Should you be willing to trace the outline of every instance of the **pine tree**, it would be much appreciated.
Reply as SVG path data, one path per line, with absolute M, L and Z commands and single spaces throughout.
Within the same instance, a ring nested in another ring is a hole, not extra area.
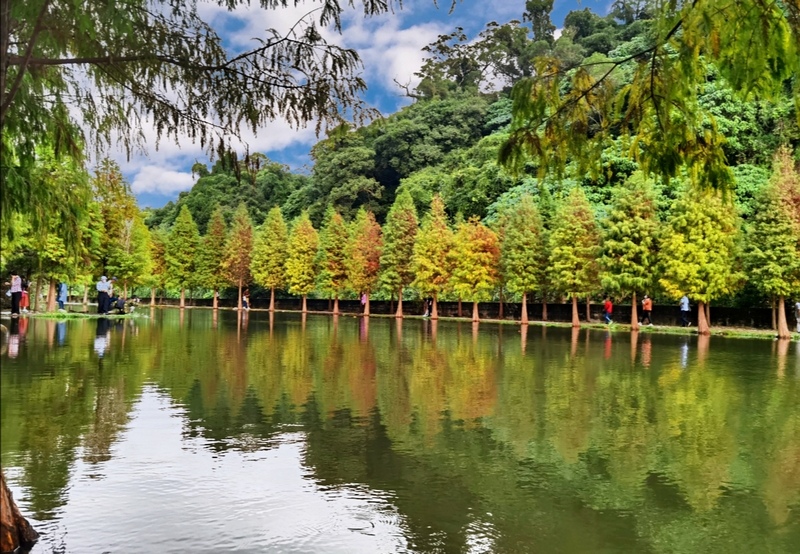
M 438 296 L 446 287 L 450 278 L 452 269 L 450 265 L 451 257 L 448 255 L 453 245 L 453 232 L 448 226 L 444 203 L 438 194 L 432 198 L 430 212 L 424 217 L 414 245 L 412 267 L 415 277 L 412 285 L 419 290 L 423 296 L 433 296 L 433 303 L 431 316 L 434 320 L 438 318 Z
M 308 212 L 303 212 L 293 223 L 289 237 L 286 264 L 286 277 L 290 293 L 302 296 L 302 312 L 307 313 L 307 295 L 315 289 L 317 270 L 315 262 L 319 243 L 318 233 L 312 226 Z
M 698 303 L 698 334 L 709 334 L 709 323 L 706 317 L 705 305 L 712 300 L 724 295 L 733 293 L 739 284 L 741 275 L 737 272 L 736 263 L 737 256 L 736 237 L 738 230 L 738 220 L 729 198 L 725 200 L 720 192 L 711 190 L 700 190 L 693 186 L 684 188 L 668 219 L 660 247 L 660 284 L 668 295 L 676 300 L 685 294 Z
M 631 330 L 638 330 L 639 326 L 637 310 L 637 292 L 645 292 L 653 285 L 656 256 L 656 234 L 657 226 L 655 197 L 652 186 L 640 172 L 630 177 L 626 183 L 616 188 L 612 194 L 613 201 L 608 215 L 603 224 L 602 252 L 600 262 L 602 270 L 601 283 L 606 290 L 624 294 L 630 292 L 632 297 Z
M 380 279 L 380 286 L 392 292 L 397 292 L 398 298 L 396 317 L 403 318 L 403 289 L 413 281 L 412 262 L 413 251 L 418 229 L 418 221 L 416 209 L 411 194 L 406 190 L 399 194 L 388 214 L 383 230 L 384 245 L 380 261 L 381 272 Z
M 777 297 L 777 329 L 779 338 L 791 338 L 786 315 L 785 304 L 786 297 L 800 289 L 800 229 L 796 229 L 789 212 L 785 207 L 787 203 L 781 194 L 785 192 L 786 188 L 781 181 L 784 176 L 778 161 L 770 184 L 762 190 L 757 202 L 753 219 L 747 230 L 745 265 L 749 279 L 760 291 L 773 298 Z
M 180 288 L 180 307 L 185 308 L 185 288 L 195 286 L 196 255 L 199 242 L 199 232 L 188 208 L 185 204 L 181 209 L 170 232 L 165 256 L 167 267 L 168 282 L 173 286 Z
M 250 269 L 253 247 L 253 228 L 247 208 L 244 203 L 240 203 L 234 215 L 231 228 L 225 248 L 225 257 L 222 265 L 224 274 L 229 281 L 238 287 L 238 294 L 237 309 L 242 310 L 242 290 L 251 280 Z
M 373 214 L 361 207 L 352 223 L 350 231 L 350 239 L 348 245 L 347 270 L 349 286 L 353 291 L 366 295 L 366 303 L 364 307 L 364 315 L 369 316 L 369 296 L 377 287 L 382 246 L 382 236 L 381 229 Z
M 581 187 L 576 187 L 570 193 L 568 197 L 558 208 L 550 237 L 550 275 L 555 289 L 572 297 L 572 326 L 580 326 L 577 304 L 578 295 L 588 297 L 597 290 L 599 273 L 597 260 L 600 244 L 600 235 L 593 211 Z
M 274 207 L 269 212 L 256 237 L 251 268 L 254 281 L 262 286 L 270 289 L 270 311 L 275 312 L 275 289 L 286 285 L 286 268 L 288 233 L 287 226 L 280 208 Z
M 200 284 L 212 290 L 213 300 L 213 309 L 218 309 L 218 290 L 227 284 L 223 269 L 223 265 L 226 255 L 227 229 L 221 205 L 217 204 L 212 213 L 207 228 L 206 234 L 202 240 L 202 246 L 198 255 L 198 276 Z
M 522 295 L 521 324 L 528 325 L 527 294 L 542 288 L 545 278 L 546 256 L 544 230 L 539 212 L 530 194 L 524 194 L 518 203 L 503 214 L 500 266 L 505 281 L 505 285 L 510 292 Z
M 459 298 L 463 298 L 473 302 L 473 322 L 479 322 L 478 303 L 490 299 L 493 291 L 498 284 L 500 275 L 498 271 L 500 259 L 500 249 L 498 237 L 494 232 L 479 221 L 476 217 L 472 217 L 468 222 L 460 224 L 454 238 L 454 245 L 451 251 L 452 265 L 453 269 L 450 281 L 450 285 Z
M 320 290 L 334 296 L 334 303 L 333 314 L 339 314 L 339 296 L 346 286 L 348 281 L 347 267 L 348 255 L 349 233 L 348 227 L 341 215 L 331 206 L 326 211 L 325 220 L 320 231 L 320 244 L 317 261 L 319 269 L 318 282 Z

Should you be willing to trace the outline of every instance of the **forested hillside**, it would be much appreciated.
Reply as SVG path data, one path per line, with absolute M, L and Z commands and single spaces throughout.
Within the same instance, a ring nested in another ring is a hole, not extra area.
M 200 163 L 194 168 L 199 179 L 191 191 L 148 216 L 148 226 L 171 226 L 181 206 L 187 205 L 202 233 L 214 204 L 219 202 L 230 215 L 241 200 L 246 203 L 255 224 L 260 224 L 271 207 L 280 206 L 286 219 L 292 219 L 308 208 L 313 224 L 319 225 L 327 208 L 332 206 L 349 221 L 360 206 L 372 211 L 382 223 L 399 190 L 409 190 L 420 212 L 426 211 L 434 192 L 442 195 L 449 215 L 485 217 L 495 212 L 504 194 L 519 186 L 536 194 L 544 186 L 555 199 L 576 185 L 582 186 L 598 214 L 605 210 L 613 186 L 625 181 L 640 165 L 627 137 L 611 129 L 603 145 L 585 144 L 594 149 L 581 159 L 563 158 L 564 172 L 542 174 L 541 160 L 530 156 L 517 172 L 505 169 L 498 162 L 499 149 L 508 141 L 512 116 L 512 85 L 534 74 L 533 58 L 539 56 L 563 70 L 562 93 L 567 94 L 569 79 L 585 69 L 597 78 L 611 69 L 614 94 L 630 86 L 644 54 L 654 42 L 654 24 L 648 2 L 616 2 L 611 14 L 602 17 L 586 9 L 571 12 L 558 39 L 548 15 L 535 7 L 548 2 L 530 2 L 520 21 L 489 23 L 479 37 L 467 37 L 459 28 L 425 48 L 428 58 L 420 73 L 421 83 L 413 90 L 404 90 L 414 103 L 397 113 L 362 128 L 341 127 L 312 147 L 312 175 L 297 175 L 257 154 L 244 161 L 216 162 L 210 171 Z M 725 163 L 732 171 L 731 189 L 744 217 L 751 213 L 754 194 L 767 179 L 775 150 L 784 143 L 795 152 L 800 140 L 796 109 L 792 96 L 792 79 L 788 79 L 779 94 L 770 98 L 746 97 L 733 89 L 713 64 L 707 63 L 702 89 L 698 90 L 696 110 L 702 126 L 720 134 Z M 671 180 L 658 175 L 662 219 L 682 176 L 676 173 Z M 592 135 L 593 113 L 588 112 L 584 134 Z

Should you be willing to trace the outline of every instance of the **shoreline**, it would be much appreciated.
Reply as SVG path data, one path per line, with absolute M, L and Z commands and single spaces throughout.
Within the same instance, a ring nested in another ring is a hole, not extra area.
M 46 312 L 21 314 L 20 317 L 27 317 L 56 320 L 77 319 L 118 318 L 130 319 L 140 317 L 149 318 L 146 310 L 158 308 L 181 309 L 172 305 L 154 306 L 147 305 L 130 314 L 102 314 L 70 311 L 64 312 Z M 778 340 L 775 330 L 740 327 L 710 327 L 710 336 L 734 338 L 748 338 Z M 695 327 L 644 325 L 637 332 L 644 334 L 666 334 L 688 336 L 699 336 Z M 578 329 L 604 330 L 617 333 L 633 333 L 630 323 L 613 323 L 609 325 L 599 322 L 582 322 Z M 527 327 L 573 328 L 572 322 L 563 322 L 530 320 Z M 484 318 L 478 324 L 483 323 L 522 326 L 520 320 Z M 444 316 L 435 321 L 469 323 L 473 323 L 471 318 Z M 404 315 L 402 319 L 421 320 L 431 320 L 431 318 L 413 314 Z M 319 315 L 334 316 L 332 311 L 306 311 L 306 315 Z M 370 314 L 370 318 L 397 319 L 394 314 Z M 364 316 L 358 313 L 340 312 L 338 316 L 359 318 Z M 213 308 L 204 306 L 187 306 L 183 309 L 200 310 L 213 310 Z M 302 314 L 300 311 L 275 309 L 275 313 Z M 790 341 L 800 341 L 800 333 L 792 330 Z M 246 312 L 270 313 L 268 309 L 252 308 Z M 10 312 L 0 312 L 0 319 L 12 319 Z M 237 312 L 238 308 L 221 307 L 216 310 Z

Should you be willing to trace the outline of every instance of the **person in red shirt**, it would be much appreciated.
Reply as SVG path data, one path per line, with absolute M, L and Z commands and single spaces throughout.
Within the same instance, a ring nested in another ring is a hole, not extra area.
M 608 324 L 614 323 L 611 318 L 611 315 L 613 311 L 613 305 L 609 297 L 606 295 L 603 305 L 605 322 Z

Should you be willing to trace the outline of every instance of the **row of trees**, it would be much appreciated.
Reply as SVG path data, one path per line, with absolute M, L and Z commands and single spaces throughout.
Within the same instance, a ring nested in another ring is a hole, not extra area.
M 528 295 L 569 297 L 573 305 L 573 325 L 579 325 L 578 298 L 590 299 L 602 291 L 619 299 L 630 298 L 633 305 L 631 326 L 638 329 L 637 294 L 658 291 L 675 300 L 685 294 L 698 304 L 698 330 L 708 334 L 707 305 L 712 301 L 732 294 L 747 282 L 776 301 L 779 336 L 790 337 L 784 307 L 786 298 L 800 289 L 800 177 L 786 148 L 777 155 L 773 176 L 756 198 L 755 211 L 743 225 L 728 195 L 685 184 L 663 221 L 658 218 L 657 197 L 653 183 L 638 172 L 614 190 L 606 213 L 598 218 L 583 189 L 577 186 L 553 203 L 545 194 L 535 196 L 525 192 L 500 207 L 494 217 L 483 221 L 476 217 L 449 221 L 442 198 L 435 195 L 420 225 L 416 208 L 408 190 L 399 194 L 381 228 L 371 212 L 361 208 L 349 223 L 331 206 L 318 230 L 305 211 L 288 225 L 280 209 L 273 207 L 260 227 L 253 227 L 245 205 L 240 205 L 227 232 L 221 207 L 212 213 L 206 234 L 202 238 L 188 208 L 184 206 L 171 230 L 154 252 L 164 251 L 163 281 L 181 289 L 181 307 L 188 287 L 202 286 L 215 292 L 230 283 L 238 287 L 240 302 L 242 290 L 251 281 L 271 291 L 270 310 L 274 310 L 276 288 L 304 297 L 316 293 L 333 298 L 335 314 L 342 294 L 366 294 L 365 314 L 369 314 L 369 296 L 377 292 L 398 298 L 397 317 L 403 317 L 403 292 L 433 297 L 432 317 L 437 318 L 437 300 L 444 295 L 473 302 L 473 319 L 478 320 L 477 304 L 506 291 L 522 302 L 522 322 L 526 324 Z

